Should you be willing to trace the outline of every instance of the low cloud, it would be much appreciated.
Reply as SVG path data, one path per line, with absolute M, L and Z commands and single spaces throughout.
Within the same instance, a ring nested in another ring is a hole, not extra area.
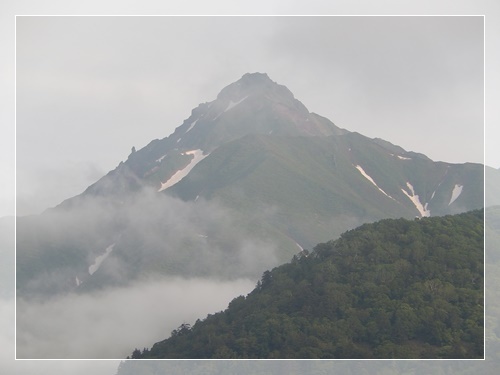
M 42 374 L 63 375 L 67 374 L 78 375 L 85 375 L 89 374 L 98 375 L 108 375 L 115 374 L 119 361 L 25 361 L 15 360 L 15 354 L 14 350 L 15 346 L 14 307 L 14 299 L 2 299 L 0 301 L 0 346 L 2 349 L 0 352 L 0 372 L 2 375 L 37 374 Z
M 170 336 L 170 332 L 183 323 L 194 324 L 197 318 L 204 319 L 207 314 L 223 310 L 234 297 L 248 294 L 255 285 L 255 280 L 242 279 L 224 282 L 205 279 L 168 278 L 135 284 L 126 288 L 115 288 L 83 295 L 70 294 L 48 300 L 44 302 L 17 299 L 17 358 L 97 358 L 119 359 L 131 354 L 134 348 L 151 347 L 154 343 Z
M 85 197 L 79 202 L 66 205 L 43 215 L 18 219 L 17 245 L 18 287 L 19 295 L 35 297 L 73 289 L 76 283 L 82 282 L 80 289 L 88 290 L 107 285 L 124 285 L 132 281 L 156 274 L 185 277 L 203 277 L 224 280 L 240 278 L 256 279 L 266 270 L 283 262 L 283 258 L 278 260 L 277 247 L 269 235 L 266 239 L 249 229 L 249 222 L 261 224 L 270 213 L 257 214 L 253 217 L 246 217 L 216 203 L 202 200 L 187 202 L 145 189 L 131 197 L 113 200 L 96 197 Z M 93 275 L 89 275 L 89 268 L 99 256 L 103 256 L 111 246 L 112 250 Z

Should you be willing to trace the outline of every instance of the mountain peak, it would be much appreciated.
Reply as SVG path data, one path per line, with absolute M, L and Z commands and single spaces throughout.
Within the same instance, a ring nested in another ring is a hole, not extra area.
M 265 86 L 269 87 L 277 84 L 275 81 L 271 80 L 267 73 L 253 72 L 255 73 L 246 73 L 238 80 L 232 83 L 238 86 L 248 87 L 257 86 L 261 86 L 259 87 Z
M 252 95 L 257 93 L 262 94 L 262 93 L 275 91 L 279 88 L 283 88 L 287 91 L 286 96 L 293 98 L 293 95 L 286 87 L 278 85 L 276 82 L 272 81 L 266 73 L 261 73 L 257 72 L 255 73 L 246 73 L 238 80 L 232 83 L 223 89 L 221 91 L 217 97 L 217 99 L 225 100 L 232 99 L 239 99 L 240 97 Z
M 254 72 L 256 73 L 245 73 L 240 80 L 244 80 L 261 81 L 268 81 L 273 82 L 266 73 Z
M 222 89 L 215 100 L 201 104 L 192 110 L 191 115 L 167 137 L 161 140 L 155 140 L 145 147 L 130 154 L 127 160 L 101 182 L 88 187 L 89 193 L 100 192 L 105 195 L 118 191 L 125 186 L 125 191 L 137 189 L 143 179 L 158 187 L 163 185 L 179 169 L 183 169 L 194 160 L 199 161 L 194 156 L 200 152 L 206 156 L 224 144 L 251 134 L 279 136 L 321 136 L 340 135 L 346 132 L 327 119 L 311 113 L 293 94 L 286 86 L 276 83 L 265 73 L 245 73 L 241 78 Z M 107 179 L 114 183 L 106 183 Z

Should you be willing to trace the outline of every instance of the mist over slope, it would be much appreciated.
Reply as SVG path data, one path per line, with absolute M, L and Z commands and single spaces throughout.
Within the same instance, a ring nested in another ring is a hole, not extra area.
M 22 359 L 54 358 L 69 359 L 118 359 L 126 357 L 132 344 L 146 346 L 153 340 L 159 340 L 181 324 L 186 323 L 193 324 L 198 316 L 222 310 L 235 295 L 248 293 L 255 285 L 254 280 L 242 279 L 230 281 L 219 281 L 203 278 L 176 278 L 157 278 L 129 284 L 127 287 L 113 288 L 81 294 L 67 294 L 37 301 L 17 298 L 17 335 L 16 340 L 17 358 Z
M 210 277 L 217 279 L 255 278 L 267 264 L 278 264 L 274 242 L 271 236 L 257 236 L 241 222 L 241 215 L 221 206 L 202 199 L 196 202 L 186 202 L 143 189 L 124 204 L 110 203 L 102 198 L 86 197 L 76 216 L 73 210 L 56 210 L 46 213 L 43 221 L 36 217 L 18 218 L 17 286 L 23 296 L 34 298 L 71 291 L 82 293 L 107 286 L 124 286 L 136 280 L 142 280 L 157 276 Z M 34 225 L 23 225 L 25 221 L 34 220 Z M 32 252 L 23 251 L 30 248 Z

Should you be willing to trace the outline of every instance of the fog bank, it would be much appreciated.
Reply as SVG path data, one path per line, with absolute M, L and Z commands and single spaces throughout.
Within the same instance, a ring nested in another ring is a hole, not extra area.
M 131 354 L 134 348 L 151 347 L 155 342 L 169 337 L 172 330 L 184 323 L 194 324 L 197 318 L 204 319 L 207 314 L 223 310 L 233 298 L 249 293 L 255 285 L 255 281 L 244 279 L 222 282 L 205 279 L 168 278 L 164 279 L 138 283 L 126 288 L 115 288 L 83 295 L 69 294 L 42 302 L 29 301 L 17 299 L 17 358 L 72 358 L 119 359 Z

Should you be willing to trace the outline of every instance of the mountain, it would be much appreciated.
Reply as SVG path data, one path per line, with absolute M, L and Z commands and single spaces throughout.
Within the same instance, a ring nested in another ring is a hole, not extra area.
M 165 184 L 179 171 L 192 167 L 213 151 L 225 143 L 239 139 L 249 134 L 301 136 L 326 136 L 346 133 L 327 119 L 309 112 L 305 106 L 285 87 L 270 80 L 267 74 L 254 73 L 245 75 L 239 80 L 223 89 L 214 101 L 201 104 L 193 110 L 190 117 L 169 136 L 161 140 L 155 140 L 141 150 L 132 152 L 125 163 L 121 164 L 113 171 L 88 189 L 84 194 L 115 195 L 119 192 L 136 190 L 141 184 L 148 184 L 160 190 L 166 189 L 172 182 Z
M 484 207 L 484 166 L 472 163 L 454 164 L 433 161 L 421 154 L 407 151 L 382 139 L 373 139 L 338 127 L 327 119 L 311 112 L 285 87 L 274 82 L 264 73 L 247 74 L 222 90 L 214 101 L 200 104 L 169 137 L 154 140 L 140 150 L 133 149 L 127 159 L 82 193 L 37 216 L 17 218 L 17 291 L 20 296 L 35 296 L 70 291 L 82 292 L 111 285 L 120 285 L 153 275 L 214 276 L 221 278 L 258 277 L 263 270 L 288 261 L 294 254 L 319 242 L 326 241 L 364 223 L 387 218 L 408 218 L 453 214 Z
M 305 252 L 288 263 L 264 273 L 256 288 L 249 295 L 235 298 L 225 311 L 210 316 L 191 327 L 185 323 L 173 331 L 170 338 L 157 343 L 149 350 L 135 351 L 132 358 L 324 358 L 482 358 L 484 354 L 483 328 L 484 210 L 478 210 L 463 214 L 409 221 L 405 219 L 387 219 L 346 232 L 337 240 L 317 245 L 311 253 Z

